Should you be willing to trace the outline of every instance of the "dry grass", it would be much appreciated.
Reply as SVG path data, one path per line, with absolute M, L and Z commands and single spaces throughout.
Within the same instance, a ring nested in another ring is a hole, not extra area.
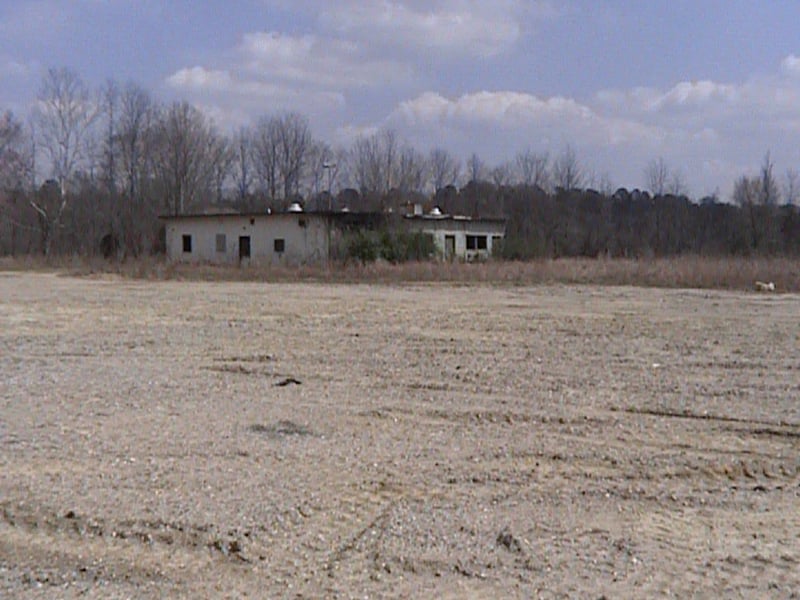
M 524 262 L 491 261 L 482 263 L 413 262 L 395 265 L 379 261 L 368 265 L 348 264 L 296 267 L 190 265 L 170 263 L 162 258 L 143 258 L 121 262 L 107 261 L 100 258 L 62 257 L 46 260 L 39 257 L 3 258 L 0 262 L 0 270 L 25 271 L 58 271 L 77 276 L 118 275 L 127 278 L 151 280 L 315 282 L 336 283 L 374 283 L 443 282 L 448 283 L 526 285 L 555 284 L 628 285 L 646 287 L 716 289 L 751 289 L 756 280 L 775 282 L 778 292 L 800 292 L 800 261 L 788 258 L 688 257 L 649 259 L 547 259 Z

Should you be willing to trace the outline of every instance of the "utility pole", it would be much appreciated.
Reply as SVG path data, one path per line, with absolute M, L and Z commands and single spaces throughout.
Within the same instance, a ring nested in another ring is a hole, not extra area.
M 332 170 L 336 167 L 335 163 L 325 161 L 323 164 L 323 170 L 327 170 L 328 186 L 327 192 L 328 196 L 328 213 L 326 217 L 327 221 L 327 257 L 329 266 L 331 262 L 331 253 L 332 221 L 333 217 L 332 210 Z

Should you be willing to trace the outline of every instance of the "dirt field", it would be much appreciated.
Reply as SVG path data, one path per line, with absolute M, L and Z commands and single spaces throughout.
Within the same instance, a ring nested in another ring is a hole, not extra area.
M 143 282 L 69 278 L 51 274 L 0 273 L 0 598 L 261 597 L 356 598 L 643 597 L 800 598 L 800 296 L 791 295 L 590 287 L 392 286 L 297 284 Z

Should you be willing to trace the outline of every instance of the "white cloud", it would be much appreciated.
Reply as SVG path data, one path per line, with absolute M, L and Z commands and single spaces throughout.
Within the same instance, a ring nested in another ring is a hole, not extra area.
M 604 90 L 596 94 L 595 98 L 601 104 L 613 110 L 643 113 L 655 113 L 678 110 L 684 110 L 691 111 L 710 106 L 718 107 L 722 105 L 734 104 L 741 99 L 742 90 L 733 85 L 719 83 L 707 80 L 701 81 L 682 81 L 665 91 L 652 88 L 637 87 L 627 90 Z
M 653 111 L 657 111 L 667 108 L 692 108 L 710 104 L 719 104 L 732 103 L 738 100 L 738 90 L 734 85 L 722 84 L 707 80 L 702 81 L 680 82 L 664 94 L 654 99 L 646 109 Z
M 793 54 L 786 56 L 781 63 L 781 67 L 784 72 L 790 75 L 800 75 L 800 58 Z
M 324 11 L 320 18 L 323 26 L 340 33 L 383 45 L 403 46 L 412 49 L 420 48 L 465 53 L 469 55 L 488 56 L 496 55 L 512 45 L 519 39 L 521 31 L 520 24 L 511 11 L 505 10 L 504 3 L 485 5 L 470 2 L 422 3 L 385 1 L 337 5 Z
M 481 56 L 491 65 L 507 64 L 511 72 L 518 71 L 521 57 L 510 51 L 533 21 L 523 13 L 534 5 L 510 0 L 497 5 L 461 0 L 376 2 L 365 5 L 349 0 L 320 7 L 313 33 L 295 34 L 256 31 L 242 35 L 239 43 L 206 66 L 188 66 L 172 73 L 166 81 L 171 89 L 185 93 L 220 123 L 242 124 L 261 114 L 290 109 L 309 115 L 315 133 L 329 141 L 348 144 L 356 137 L 389 126 L 420 150 L 441 145 L 462 158 L 475 151 L 490 164 L 509 159 L 520 149 L 529 147 L 554 154 L 570 143 L 590 169 L 609 173 L 618 185 L 642 186 L 644 165 L 660 155 L 683 174 L 696 195 L 729 185 L 748 164 L 756 164 L 769 148 L 779 165 L 800 164 L 797 144 L 784 142 L 787 133 L 796 138 L 800 124 L 800 57 L 786 56 L 774 74 L 732 83 L 706 79 L 681 81 L 661 87 L 634 87 L 601 91 L 589 97 L 541 96 L 516 88 L 475 91 L 452 97 L 441 90 L 454 88 L 445 71 L 451 65 L 461 70 Z M 539 19 L 555 16 L 544 3 L 537 3 Z
M 337 88 L 364 87 L 390 84 L 409 79 L 412 75 L 411 67 L 398 61 L 375 58 L 359 45 L 351 41 L 313 35 L 293 36 L 272 32 L 246 33 L 237 51 L 241 59 L 241 65 L 251 73 L 257 76 L 274 78 L 314 87 L 333 86 Z
M 282 83 L 251 79 L 241 79 L 227 71 L 207 69 L 198 66 L 179 70 L 166 79 L 167 85 L 181 94 L 191 96 L 193 102 L 214 120 L 222 129 L 229 129 L 250 123 L 255 116 L 276 111 L 287 110 L 297 111 L 305 114 L 334 113 L 341 110 L 345 104 L 344 96 L 340 92 L 321 90 L 306 90 Z
M 656 128 L 625 119 L 600 115 L 591 108 L 572 99 L 563 97 L 542 98 L 529 94 L 511 91 L 482 91 L 451 99 L 434 92 L 426 92 L 413 99 L 401 102 L 389 118 L 390 122 L 417 128 L 434 126 L 447 129 L 472 128 L 485 128 L 495 131 L 495 138 L 502 130 L 503 139 L 528 136 L 533 139 L 540 137 L 579 140 L 585 143 L 614 145 L 631 143 L 663 136 Z
M 0 77 L 28 77 L 32 75 L 35 68 L 34 66 L 16 60 L 11 57 L 0 55 Z

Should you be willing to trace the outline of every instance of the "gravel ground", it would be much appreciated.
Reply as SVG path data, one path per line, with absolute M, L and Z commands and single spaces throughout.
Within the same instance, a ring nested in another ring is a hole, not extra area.
M 800 597 L 800 296 L 587 287 L 403 286 L 150 282 L 62 277 L 54 274 L 0 273 L 0 597 L 29 598 L 269 597 L 312 598 Z

